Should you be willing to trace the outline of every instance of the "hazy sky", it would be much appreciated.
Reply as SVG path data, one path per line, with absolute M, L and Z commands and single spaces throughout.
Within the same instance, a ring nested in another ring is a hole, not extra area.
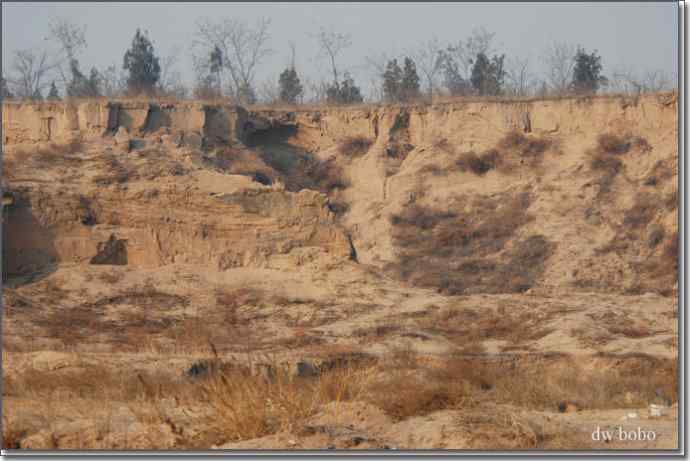
M 316 59 L 317 51 L 313 35 L 321 25 L 352 34 L 352 46 L 343 53 L 342 66 L 351 70 L 357 82 L 366 87 L 369 75 L 363 64 L 365 56 L 383 52 L 401 54 L 435 35 L 442 41 L 465 39 L 473 28 L 482 26 L 496 34 L 496 42 L 507 57 L 529 58 L 534 72 L 544 71 L 540 58 L 546 46 L 555 40 L 579 44 L 590 50 L 597 49 L 601 55 L 605 75 L 623 66 L 640 70 L 662 70 L 673 76 L 677 68 L 677 3 L 509 3 L 454 3 L 368 3 L 261 3 L 257 4 L 239 3 L 226 4 L 210 3 L 2 3 L 2 57 L 3 73 L 8 69 L 12 52 L 18 49 L 49 47 L 48 24 L 52 17 L 63 17 L 87 26 L 88 47 L 80 59 L 83 70 L 95 66 L 101 69 L 111 64 L 122 65 L 122 57 L 138 27 L 148 30 L 157 52 L 165 56 L 177 47 L 181 50 L 178 69 L 189 84 L 193 81 L 190 50 L 196 19 L 204 17 L 215 18 L 230 17 L 252 22 L 261 17 L 271 18 L 271 47 L 275 53 L 259 68 L 258 82 L 276 77 L 289 60 L 288 40 L 296 41 L 298 71 L 314 79 L 327 74 L 326 62 Z

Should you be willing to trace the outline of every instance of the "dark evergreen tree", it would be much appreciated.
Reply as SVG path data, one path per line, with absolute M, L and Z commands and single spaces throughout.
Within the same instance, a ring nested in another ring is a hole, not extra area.
M 447 88 L 451 96 L 465 95 L 471 92 L 471 84 L 466 79 L 462 77 L 457 60 L 454 57 L 452 53 L 453 49 L 449 47 L 449 49 L 441 52 L 439 57 L 441 70 L 445 87 Z
M 407 57 L 405 57 L 401 86 L 401 98 L 406 101 L 419 97 L 420 87 L 420 80 L 416 70 L 416 66 L 413 60 Z
M 55 101 L 60 100 L 60 98 L 59 93 L 54 81 L 53 81 L 50 88 L 49 93 L 47 97 L 47 100 Z
M 501 93 L 506 73 L 504 66 L 504 61 L 505 55 L 499 56 L 495 55 L 490 59 L 483 53 L 479 53 L 473 65 L 470 79 L 473 89 L 480 95 L 490 95 L 495 96 Z
M 286 103 L 293 104 L 297 103 L 299 98 L 303 92 L 303 87 L 296 71 L 294 68 L 284 69 L 279 78 L 280 94 L 280 100 Z
M 215 81 L 214 84 L 217 90 L 219 97 L 222 93 L 222 89 L 221 74 L 223 67 L 223 57 L 222 50 L 217 46 L 215 46 L 210 55 L 209 64 L 209 70 Z
M 362 102 L 363 100 L 360 89 L 355 84 L 354 80 L 348 72 L 344 72 L 343 81 L 339 84 L 335 81 L 327 90 L 327 101 L 331 103 L 344 104 L 349 104 Z
M 601 75 L 602 68 L 601 59 L 595 51 L 590 54 L 586 53 L 584 49 L 579 47 L 575 57 L 575 66 L 573 70 L 573 80 L 571 85 L 574 91 L 579 94 L 596 93 L 601 86 L 607 83 L 607 78 Z
M 124 54 L 123 68 L 129 72 L 129 76 L 127 82 L 129 92 L 134 95 L 141 94 L 153 94 L 157 83 L 160 78 L 161 71 L 159 59 L 155 54 L 152 43 L 147 36 L 138 29 L 137 30 L 130 49 Z
M 68 97 L 97 97 L 101 95 L 100 87 L 102 78 L 96 68 L 92 68 L 88 79 L 79 69 L 78 63 L 76 60 L 72 60 L 70 67 L 71 67 L 72 79 L 65 90 Z
M 386 69 L 383 75 L 383 86 L 384 100 L 391 102 L 396 102 L 401 99 L 402 89 L 403 72 L 397 63 L 397 59 L 393 59 L 387 63 Z

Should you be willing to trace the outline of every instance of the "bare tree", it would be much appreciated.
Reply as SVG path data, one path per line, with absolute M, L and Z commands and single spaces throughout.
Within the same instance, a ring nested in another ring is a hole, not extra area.
M 268 48 L 270 19 L 264 18 L 260 19 L 253 27 L 241 21 L 226 18 L 218 22 L 214 22 L 209 19 L 203 19 L 197 22 L 196 38 L 193 46 L 202 50 L 201 55 L 195 55 L 198 61 L 205 59 L 215 47 L 222 51 L 223 58 L 223 68 L 228 71 L 230 78 L 227 84 L 231 87 L 233 95 L 238 98 L 250 91 L 253 85 L 257 68 L 261 63 L 272 51 Z
M 266 79 L 259 87 L 258 94 L 260 101 L 261 101 L 267 104 L 276 104 L 281 101 L 280 92 L 280 88 L 274 79 Z
M 437 76 L 442 67 L 443 59 L 442 51 L 443 46 L 436 36 L 422 44 L 417 49 L 412 50 L 408 53 L 412 58 L 417 67 L 423 75 L 427 83 L 429 98 L 431 99 L 436 86 Z
M 126 71 L 117 65 L 113 64 L 108 67 L 100 73 L 101 79 L 101 87 L 103 95 L 107 97 L 117 97 L 123 95 L 127 87 L 127 76 Z
M 57 68 L 65 85 L 67 85 L 69 80 L 68 73 L 65 68 L 78 71 L 78 55 L 88 46 L 85 38 L 86 26 L 78 26 L 66 19 L 62 18 L 55 18 L 49 23 L 50 31 L 50 36 L 60 45 L 60 56 L 56 58 Z
M 470 80 L 472 66 L 477 55 L 481 53 L 487 56 L 494 52 L 493 41 L 496 33 L 488 32 L 485 28 L 481 27 L 473 29 L 471 35 L 465 40 L 460 40 L 450 45 L 446 49 L 446 53 L 457 62 L 462 72 L 462 77 L 466 80 Z
M 523 59 L 515 57 L 508 61 L 507 70 L 507 74 L 508 88 L 509 92 L 518 97 L 528 96 L 534 88 L 535 84 L 535 80 L 533 75 L 530 71 L 529 61 L 527 58 Z
M 341 33 L 322 28 L 316 36 L 319 49 L 319 58 L 327 58 L 330 62 L 331 70 L 333 74 L 333 84 L 338 88 L 340 83 L 339 80 L 339 70 L 337 64 L 338 57 L 342 52 L 344 50 L 352 45 L 351 36 L 350 34 Z
M 554 42 L 544 53 L 543 59 L 548 68 L 547 75 L 547 79 L 551 87 L 556 93 L 561 94 L 567 93 L 571 84 L 575 63 L 574 59 L 577 51 L 576 47 L 570 44 L 562 42 Z
M 609 84 L 609 89 L 614 92 L 633 94 L 639 94 L 645 92 L 657 92 L 674 87 L 673 86 L 667 74 L 663 71 L 658 70 L 639 73 L 630 68 L 620 68 L 613 72 L 613 76 Z
M 387 53 L 383 52 L 378 54 L 372 55 L 365 57 L 365 61 L 364 68 L 368 70 L 371 74 L 370 81 L 371 85 L 370 92 L 370 100 L 383 100 L 383 79 L 387 64 L 391 60 L 391 56 Z
M 182 82 L 182 78 L 180 72 L 176 69 L 181 52 L 181 48 L 175 45 L 172 49 L 169 55 L 165 56 L 160 59 L 160 63 L 161 71 L 159 83 L 160 90 L 165 94 L 176 97 L 181 98 L 185 97 L 186 93 L 186 89 Z
M 11 67 L 12 75 L 8 80 L 12 85 L 16 96 L 20 98 L 32 98 L 42 93 L 50 84 L 49 74 L 55 69 L 56 63 L 49 61 L 48 51 L 39 52 L 31 50 L 19 50 L 15 52 Z

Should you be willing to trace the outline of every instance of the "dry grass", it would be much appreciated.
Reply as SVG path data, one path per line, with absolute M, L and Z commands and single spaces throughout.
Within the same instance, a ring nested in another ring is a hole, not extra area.
M 538 340 L 552 332 L 555 328 L 548 323 L 555 317 L 554 313 L 526 309 L 522 306 L 509 303 L 500 305 L 498 309 L 456 309 L 451 307 L 436 311 L 429 315 L 415 320 L 418 326 L 425 331 L 441 335 L 460 348 L 463 353 L 474 353 L 483 352 L 482 341 L 495 340 L 507 341 L 507 348 L 515 347 L 528 348 L 527 342 Z
M 16 159 L 21 159 L 23 162 L 28 160 L 33 168 L 50 168 L 58 166 L 77 166 L 81 164 L 83 160 L 76 155 L 83 150 L 83 143 L 79 140 L 74 140 L 67 143 L 52 143 L 46 146 L 42 146 L 34 148 L 20 148 L 16 150 L 15 155 Z
M 594 357 L 599 366 L 581 366 L 561 356 L 499 362 L 464 356 L 450 356 L 434 361 L 424 360 L 409 349 L 402 348 L 379 360 L 361 362 L 334 359 L 316 375 L 300 377 L 277 362 L 264 358 L 264 367 L 243 366 L 239 363 L 216 367 L 215 372 L 202 377 L 185 377 L 167 365 L 145 373 L 129 367 L 118 368 L 82 361 L 73 367 L 52 371 L 29 368 L 6 379 L 3 397 L 49 401 L 58 397 L 69 407 L 69 415 L 90 421 L 104 416 L 93 408 L 93 402 L 112 407 L 124 404 L 131 408 L 139 422 L 155 426 L 166 425 L 173 429 L 176 448 L 207 448 L 213 444 L 251 439 L 284 431 L 299 434 L 309 418 L 330 402 L 363 401 L 377 406 L 396 421 L 448 409 L 462 409 L 460 423 L 474 446 L 483 448 L 556 446 L 569 443 L 556 431 L 537 428 L 505 407 L 556 412 L 564 401 L 575 401 L 582 409 L 639 408 L 661 394 L 673 402 L 678 400 L 677 362 L 642 355 Z M 3 430 L 6 446 L 17 447 L 24 437 L 57 423 L 56 414 L 45 414 L 40 426 L 28 418 L 21 422 L 5 414 Z M 494 438 L 480 441 L 494 433 Z
M 316 378 L 300 378 L 282 371 L 278 371 L 268 378 L 260 375 L 234 374 L 227 375 L 223 374 L 204 384 L 201 390 L 214 412 L 214 419 L 225 437 L 229 441 L 250 439 L 282 431 L 294 431 L 319 409 L 320 405 L 328 402 L 353 400 L 358 397 L 366 387 L 369 375 L 364 371 L 353 369 L 339 369 L 322 374 Z

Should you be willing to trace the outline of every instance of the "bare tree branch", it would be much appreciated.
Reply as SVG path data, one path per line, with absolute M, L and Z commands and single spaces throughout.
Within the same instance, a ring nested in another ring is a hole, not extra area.
M 195 54 L 195 60 L 197 64 L 206 58 L 215 47 L 221 50 L 223 55 L 223 68 L 229 72 L 230 78 L 229 85 L 237 98 L 244 89 L 251 88 L 254 82 L 257 67 L 261 64 L 262 60 L 273 52 L 268 48 L 270 19 L 264 18 L 260 19 L 253 27 L 243 22 L 226 18 L 219 22 L 214 22 L 209 19 L 204 19 L 197 22 L 196 38 L 193 46 L 202 50 L 201 54 Z
M 515 57 L 508 61 L 507 70 L 508 89 L 513 95 L 521 97 L 524 96 L 528 96 L 535 86 L 535 80 L 533 75 L 530 71 L 529 65 L 529 61 L 527 58 L 523 59 Z
M 61 55 L 56 58 L 57 65 L 56 67 L 60 74 L 61 78 L 65 85 L 70 81 L 65 67 L 77 66 L 77 56 L 88 46 L 85 38 L 86 26 L 78 26 L 67 19 L 61 18 L 55 18 L 49 23 L 51 37 L 60 45 Z
M 433 97 L 433 92 L 436 87 L 436 78 L 442 66 L 442 54 L 443 44 L 435 37 L 423 43 L 415 50 L 413 50 L 408 53 L 412 58 L 416 65 L 417 69 L 421 70 L 427 82 L 429 97 Z
M 560 94 L 567 93 L 571 84 L 575 64 L 576 46 L 561 42 L 555 42 L 544 52 L 543 60 L 548 67 L 547 80 L 554 91 Z
M 336 60 L 342 51 L 352 45 L 351 36 L 350 34 L 339 33 L 332 30 L 327 30 L 322 28 L 316 36 L 319 49 L 319 57 L 329 59 L 331 65 L 335 87 L 339 87 L 339 73 Z
M 50 72 L 56 68 L 57 64 L 48 60 L 48 52 L 44 51 L 39 54 L 37 51 L 29 50 L 18 50 L 14 54 L 11 70 L 12 72 L 11 77 L 7 79 L 12 85 L 16 96 L 20 98 L 31 98 L 40 93 L 51 84 L 47 78 Z

